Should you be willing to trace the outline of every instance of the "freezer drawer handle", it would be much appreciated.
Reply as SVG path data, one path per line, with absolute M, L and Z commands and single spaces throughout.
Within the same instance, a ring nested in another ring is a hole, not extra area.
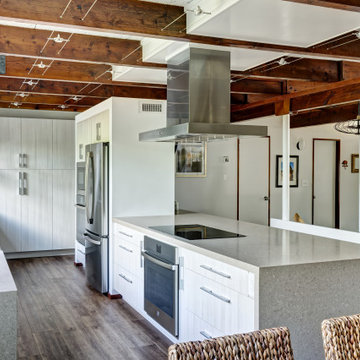
M 205 265 L 200 265 L 200 267 L 204 269 L 214 273 L 228 279 L 231 279 L 231 276 L 227 274 L 214 269 L 212 267 Z
M 231 303 L 231 300 L 221 295 L 215 293 L 211 290 L 205 287 L 200 287 L 201 290 L 209 294 L 210 295 L 211 295 L 220 300 L 227 303 Z
M 133 282 L 133 281 L 129 279 L 124 275 L 120 273 L 119 272 L 119 276 L 129 283 L 132 284 Z
M 205 331 L 200 331 L 200 334 L 205 338 L 207 339 L 211 339 L 214 338 Z
M 126 236 L 130 238 L 134 237 L 133 236 L 124 232 L 120 231 L 117 232 L 120 234 Z
M 125 246 L 119 245 L 120 248 L 130 253 L 133 253 L 133 250 L 126 248 Z
M 144 256 L 144 258 L 157 265 L 169 270 L 173 271 L 177 271 L 178 269 L 178 265 L 174 265 L 166 263 L 153 257 L 146 252 L 145 250 L 140 253 Z
M 101 242 L 99 241 L 97 241 L 93 239 L 87 234 L 85 232 L 84 236 L 86 237 L 86 241 L 87 240 L 95 245 L 96 245 L 100 246 L 101 244 Z

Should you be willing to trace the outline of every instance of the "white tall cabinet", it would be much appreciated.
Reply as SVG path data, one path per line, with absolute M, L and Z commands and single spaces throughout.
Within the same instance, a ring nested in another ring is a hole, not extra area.
M 114 239 L 112 237 L 110 224 L 112 217 L 163 215 L 169 215 L 174 213 L 174 143 L 140 142 L 138 138 L 140 132 L 160 128 L 166 126 L 166 101 L 123 98 L 113 97 L 76 116 L 76 145 L 77 161 L 85 161 L 85 147 L 88 143 L 99 142 L 109 142 L 109 224 L 110 242 L 109 247 L 110 251 L 109 262 L 110 274 L 117 272 L 116 266 L 121 265 L 124 260 L 122 255 L 120 260 L 117 255 L 112 253 Z M 154 104 L 161 104 L 159 112 L 142 112 L 144 102 Z M 113 277 L 110 275 L 109 294 L 117 293 L 113 283 Z M 81 248 L 79 253 L 75 258 L 75 262 L 81 262 Z
M 13 253 L 73 248 L 74 219 L 72 215 L 74 187 L 74 163 L 75 159 L 74 148 L 74 121 L 66 120 L 15 118 L 4 118 L 0 119 L 0 248 L 6 253 Z

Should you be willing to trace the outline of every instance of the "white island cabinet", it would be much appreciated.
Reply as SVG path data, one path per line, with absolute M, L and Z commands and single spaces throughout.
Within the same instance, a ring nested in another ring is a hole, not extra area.
M 118 247 L 112 249 L 118 271 L 111 274 L 116 278 L 118 292 L 124 295 L 124 299 L 173 342 L 197 340 L 273 327 L 286 326 L 290 329 L 294 357 L 304 360 L 310 360 L 324 358 L 321 334 L 321 323 L 324 319 L 359 312 L 360 289 L 357 285 L 360 277 L 360 245 L 352 243 L 278 229 L 209 215 L 193 214 L 170 216 L 152 216 L 124 218 L 114 218 L 114 229 Z M 140 253 L 145 235 L 149 237 L 176 247 L 179 255 L 179 337 L 175 338 L 167 332 L 143 311 L 143 271 Z M 245 235 L 240 237 L 200 240 L 184 240 L 179 237 L 154 230 L 154 226 L 184 225 L 186 224 L 199 224 Z

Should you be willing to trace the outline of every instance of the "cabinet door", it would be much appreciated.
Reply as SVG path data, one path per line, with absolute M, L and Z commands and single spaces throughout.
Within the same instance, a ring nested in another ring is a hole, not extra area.
M 85 120 L 80 122 L 76 124 L 77 129 L 76 150 L 76 161 L 85 161 L 85 147 L 86 145 L 91 143 L 91 120 L 89 119 L 90 120 Z
M 21 151 L 21 122 L 19 118 L 0 118 L 0 169 L 17 169 L 20 167 L 19 164 L 20 159 L 19 158 Z
M 25 195 L 22 196 L 22 207 L 21 211 L 22 225 L 22 251 L 27 251 L 48 250 L 52 249 L 52 175 L 53 171 L 47 170 L 26 170 L 24 173 L 24 181 Z
M 92 143 L 101 142 L 105 142 L 109 141 L 109 111 L 105 111 L 91 118 L 91 141 Z
M 53 249 L 65 249 L 74 248 L 75 238 L 75 211 L 74 206 L 75 174 L 75 170 L 53 170 L 53 245 Z
M 15 252 L 21 250 L 21 197 L 19 194 L 19 171 L 13 170 L 0 170 L 0 191 L 1 195 L 0 208 L 0 249 L 6 252 Z
M 22 141 L 22 152 L 25 157 L 25 168 L 30 169 L 52 169 L 53 156 L 52 145 L 52 120 L 34 119 L 22 119 L 21 127 Z
M 71 120 L 53 120 L 53 169 L 67 169 L 72 170 L 75 166 L 75 155 L 74 151 L 75 131 L 75 122 Z

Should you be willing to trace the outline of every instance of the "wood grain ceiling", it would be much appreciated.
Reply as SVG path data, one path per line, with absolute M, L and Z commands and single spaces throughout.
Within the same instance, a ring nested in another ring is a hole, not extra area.
M 6 55 L 6 73 L 0 76 L 0 107 L 12 107 L 82 111 L 112 96 L 120 96 L 153 99 L 166 99 L 166 87 L 152 84 L 112 81 L 111 65 L 118 65 L 154 68 L 162 68 L 166 65 L 143 62 L 140 41 L 135 40 L 78 34 L 75 29 L 83 29 L 112 32 L 118 34 L 133 35 L 231 47 L 288 53 L 282 66 L 280 58 L 244 72 L 232 71 L 232 82 L 231 86 L 233 106 L 232 121 L 239 121 L 266 115 L 273 115 L 280 104 L 288 99 L 294 124 L 304 124 L 304 116 L 308 116 L 315 123 L 323 123 L 323 118 L 333 119 L 341 113 L 341 107 L 348 118 L 353 112 L 353 104 L 346 104 L 360 99 L 360 45 L 359 34 L 355 31 L 307 48 L 269 44 L 233 39 L 226 39 L 186 34 L 186 18 L 181 7 L 135 0 L 32 0 L 0 0 L 0 20 L 4 19 L 44 25 L 51 27 L 58 26 L 66 27 L 69 32 L 64 32 L 0 25 L 0 54 Z M 359 11 L 358 0 L 282 0 L 353 11 Z M 69 41 L 59 43 L 48 39 L 58 36 Z M 33 85 L 24 84 L 31 80 Z M 170 27 L 166 26 L 176 20 Z M 46 65 L 42 69 L 39 64 Z

